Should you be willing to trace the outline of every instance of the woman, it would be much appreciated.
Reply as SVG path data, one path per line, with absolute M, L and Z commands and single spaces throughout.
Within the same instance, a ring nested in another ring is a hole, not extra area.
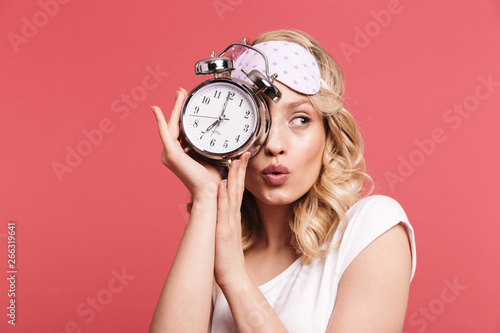
M 251 159 L 248 152 L 232 163 L 226 180 L 222 180 L 216 168 L 199 163 L 184 153 L 178 141 L 180 111 L 186 96 L 185 89 L 178 90 L 174 107 L 168 124 L 159 107 L 153 107 L 164 146 L 162 161 L 181 180 L 191 193 L 190 218 L 157 305 L 149 332 L 385 332 L 402 332 L 410 283 L 415 270 L 415 255 L 413 231 L 404 212 L 397 202 L 385 196 L 372 196 L 361 199 L 368 176 L 364 173 L 363 142 L 354 119 L 343 107 L 343 79 L 339 67 L 327 52 L 311 37 L 301 32 L 283 30 L 263 34 L 252 44 L 268 55 L 271 73 L 278 72 L 276 84 L 283 94 L 278 104 L 267 100 L 272 120 L 269 137 L 261 151 Z M 236 60 L 233 75 L 238 77 L 242 66 L 253 67 L 251 55 L 247 50 Z

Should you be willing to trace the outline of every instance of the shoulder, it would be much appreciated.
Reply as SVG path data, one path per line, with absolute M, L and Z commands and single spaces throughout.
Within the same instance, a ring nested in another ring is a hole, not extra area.
M 401 332 L 404 320 L 412 272 L 411 251 L 405 229 L 400 223 L 386 231 L 366 246 L 353 259 L 343 273 L 340 279 L 336 301 L 328 332 L 350 331 L 355 332 L 375 331 L 380 332 Z
M 376 195 L 359 200 L 347 213 L 347 226 L 339 247 L 339 261 L 335 269 L 340 280 L 334 309 L 330 321 L 328 332 L 349 331 L 355 332 L 378 331 L 382 332 L 401 331 L 403 325 L 408 297 L 409 285 L 415 271 L 416 264 L 415 243 L 412 227 L 401 205 L 395 200 L 386 196 Z
M 395 200 L 389 197 L 382 195 L 375 195 L 364 198 L 360 200 L 348 210 L 346 216 L 347 220 L 345 221 L 346 225 L 344 237 L 351 238 L 365 238 L 376 237 L 397 224 L 402 223 L 413 232 L 411 225 L 405 212 L 401 205 Z
M 338 268 L 337 274 L 341 275 L 353 260 L 367 247 L 374 241 L 391 229 L 396 226 L 406 232 L 412 255 L 412 278 L 415 271 L 416 263 L 416 256 L 414 231 L 402 206 L 395 199 L 382 195 L 375 195 L 364 198 L 360 200 L 348 210 L 345 230 L 341 239 L 339 253 L 341 258 L 341 264 Z
M 384 219 L 402 219 L 406 221 L 408 220 L 404 210 L 400 204 L 394 199 L 390 197 L 382 195 L 375 195 L 367 197 L 360 200 L 349 209 L 347 213 L 348 218 L 351 220 L 357 217 L 359 218 L 359 214 L 366 215 L 370 215 L 371 218 Z

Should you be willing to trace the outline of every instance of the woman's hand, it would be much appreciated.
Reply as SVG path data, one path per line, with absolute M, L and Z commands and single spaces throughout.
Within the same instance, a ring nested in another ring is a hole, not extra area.
M 206 332 L 209 328 L 212 309 L 212 297 L 214 268 L 215 236 L 217 217 L 217 191 L 221 178 L 215 167 L 201 164 L 185 153 L 179 141 L 179 122 L 182 106 L 187 95 L 185 90 L 181 89 L 177 93 L 175 104 L 168 123 L 166 122 L 162 112 L 158 107 L 152 107 L 157 120 L 160 134 L 164 147 L 162 161 L 184 184 L 191 193 L 193 201 L 189 221 L 184 230 L 183 236 L 170 269 L 152 319 L 150 332 Z
M 250 153 L 245 153 L 238 160 L 234 160 L 231 164 L 228 175 L 228 179 L 220 182 L 218 192 L 217 221 L 215 239 L 215 266 L 214 270 L 215 278 L 219 286 L 224 290 L 226 286 L 241 282 L 246 273 L 245 269 L 242 243 L 241 216 L 240 209 L 242 201 L 245 183 L 245 175 Z
M 179 141 L 180 130 L 179 123 L 182 107 L 187 95 L 186 90 L 180 88 L 176 95 L 176 99 L 168 124 L 160 108 L 156 106 L 151 107 L 156 117 L 161 138 L 164 147 L 162 157 L 162 162 L 180 179 L 190 192 L 194 200 L 199 196 L 215 196 L 217 192 L 217 187 L 221 179 L 220 174 L 214 166 L 202 164 L 195 160 L 185 153 Z

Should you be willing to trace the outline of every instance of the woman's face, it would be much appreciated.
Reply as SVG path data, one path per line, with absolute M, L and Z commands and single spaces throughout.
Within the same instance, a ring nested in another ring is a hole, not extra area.
M 277 103 L 268 100 L 268 105 L 270 109 L 272 124 L 267 142 L 260 152 L 249 162 L 246 175 L 246 188 L 257 200 L 269 205 L 287 205 L 294 202 L 308 192 L 317 179 L 322 166 L 322 160 L 325 143 L 325 130 L 322 116 L 315 110 L 307 97 L 292 90 L 279 82 L 274 82 L 282 92 L 282 99 Z

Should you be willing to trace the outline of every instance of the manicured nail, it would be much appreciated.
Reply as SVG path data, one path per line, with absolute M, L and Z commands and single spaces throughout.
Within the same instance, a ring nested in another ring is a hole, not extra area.
M 222 180 L 223 185 L 226 189 L 227 187 L 227 179 L 223 179 L 225 180 Z
M 251 153 L 247 152 L 244 157 L 244 161 L 247 162 L 248 162 L 251 156 Z

